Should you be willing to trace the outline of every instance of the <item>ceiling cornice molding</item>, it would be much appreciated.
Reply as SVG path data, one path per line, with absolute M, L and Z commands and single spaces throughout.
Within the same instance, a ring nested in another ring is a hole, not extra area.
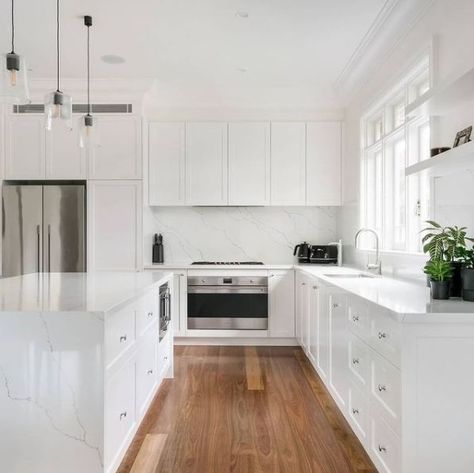
M 387 0 L 373 24 L 358 46 L 335 83 L 335 91 L 345 104 L 355 96 L 374 70 L 383 63 L 410 32 L 426 15 L 437 0 Z

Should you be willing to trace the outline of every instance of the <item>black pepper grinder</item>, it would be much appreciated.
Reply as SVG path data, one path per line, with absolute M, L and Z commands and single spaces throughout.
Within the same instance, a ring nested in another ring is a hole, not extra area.
M 152 251 L 152 263 L 156 264 L 160 264 L 164 262 L 164 255 L 163 238 L 161 234 L 155 234 L 154 237 L 154 241 Z

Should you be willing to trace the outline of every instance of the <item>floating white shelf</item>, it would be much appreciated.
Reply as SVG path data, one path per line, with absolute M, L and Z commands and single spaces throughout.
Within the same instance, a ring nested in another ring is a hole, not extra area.
M 430 116 L 442 116 L 457 107 L 474 100 L 474 67 L 453 80 L 448 81 L 433 88 L 406 107 L 406 115 L 410 117 L 423 115 Z
M 449 175 L 461 171 L 474 168 L 474 141 L 470 142 L 440 154 L 432 158 L 427 159 L 406 168 L 405 174 L 408 176 L 416 174 L 425 171 L 429 173 L 433 177 L 439 177 Z

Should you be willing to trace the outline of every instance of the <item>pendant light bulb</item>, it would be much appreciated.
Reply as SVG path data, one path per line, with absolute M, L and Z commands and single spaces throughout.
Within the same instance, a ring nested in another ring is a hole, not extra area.
M 15 33 L 14 0 L 11 0 L 11 53 L 2 54 L 1 63 L 5 66 L 1 68 L 0 77 L 0 102 L 18 105 L 30 103 L 26 63 L 22 57 L 15 53 Z
M 56 45 L 57 67 L 57 90 L 45 96 L 45 106 L 44 110 L 45 118 L 45 128 L 50 131 L 53 126 L 53 122 L 63 122 L 68 129 L 72 131 L 72 97 L 63 93 L 60 89 L 60 4 L 60 0 L 57 0 L 56 8 Z

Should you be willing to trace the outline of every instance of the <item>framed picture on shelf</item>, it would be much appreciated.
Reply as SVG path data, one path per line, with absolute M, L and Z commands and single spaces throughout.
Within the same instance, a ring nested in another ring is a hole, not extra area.
M 473 127 L 471 126 L 457 133 L 453 147 L 457 147 L 469 142 L 470 140 L 471 135 Z

